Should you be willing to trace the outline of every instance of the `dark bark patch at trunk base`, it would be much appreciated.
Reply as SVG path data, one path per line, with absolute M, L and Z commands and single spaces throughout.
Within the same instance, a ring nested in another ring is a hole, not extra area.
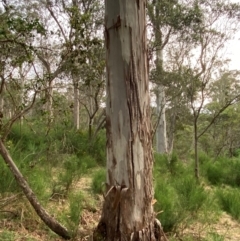
M 156 219 L 155 218 L 154 224 L 149 224 L 148 228 L 137 231 L 135 231 L 128 235 L 120 233 L 120 230 L 112 231 L 110 234 L 106 224 L 103 220 L 100 221 L 97 227 L 94 231 L 93 236 L 87 241 L 144 241 L 168 241 L 165 235 L 162 230 L 160 222 Z

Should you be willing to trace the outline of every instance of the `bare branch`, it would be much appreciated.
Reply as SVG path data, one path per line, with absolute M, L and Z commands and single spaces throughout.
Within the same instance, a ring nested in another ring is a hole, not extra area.
M 236 96 L 227 102 L 214 116 L 210 122 L 200 134 L 198 134 L 197 138 L 200 138 L 203 134 L 207 133 L 206 132 L 217 119 L 223 111 L 227 109 L 229 106 L 233 104 L 237 101 L 239 101 L 240 95 L 238 95 Z
M 32 101 L 30 105 L 20 112 L 16 114 L 11 119 L 5 126 L 3 129 L 5 129 L 4 133 L 2 137 L 3 142 L 7 137 L 10 132 L 11 128 L 15 121 L 22 117 L 25 114 L 32 108 L 35 102 L 38 91 L 35 91 L 34 95 L 32 99 Z
M 65 42 L 68 42 L 68 40 L 62 27 L 55 15 L 51 8 L 51 4 L 49 0 L 47 0 L 47 6 L 46 6 L 51 15 L 57 24 L 65 40 Z

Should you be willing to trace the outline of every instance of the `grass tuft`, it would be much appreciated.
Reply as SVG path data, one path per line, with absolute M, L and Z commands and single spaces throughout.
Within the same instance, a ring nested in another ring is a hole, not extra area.
M 229 189 L 219 189 L 216 191 L 216 195 L 219 201 L 220 206 L 222 209 L 224 211 L 231 215 L 233 218 L 239 221 L 240 221 L 240 190 L 236 188 L 233 188 Z
M 91 187 L 93 192 L 93 193 L 97 194 L 101 194 L 102 193 L 104 188 L 104 184 L 106 181 L 106 170 L 102 168 L 98 170 L 93 174 Z

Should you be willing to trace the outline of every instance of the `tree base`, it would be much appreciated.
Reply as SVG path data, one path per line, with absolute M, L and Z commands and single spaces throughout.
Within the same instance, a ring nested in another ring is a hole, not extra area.
M 106 224 L 102 221 L 100 221 L 97 227 L 94 231 L 92 236 L 87 240 L 90 241 L 139 241 L 143 241 L 141 240 L 150 241 L 168 241 L 162 229 L 160 221 L 156 219 L 155 218 L 153 226 L 151 223 L 148 227 L 148 228 L 137 231 L 135 231 L 128 235 L 121 233 L 117 233 L 108 235 L 107 233 L 107 229 Z

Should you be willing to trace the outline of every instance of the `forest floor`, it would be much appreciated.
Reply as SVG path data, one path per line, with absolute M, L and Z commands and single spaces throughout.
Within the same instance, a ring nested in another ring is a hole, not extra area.
M 188 228 L 183 231 L 181 236 L 184 237 L 189 237 L 185 240 L 190 240 L 195 241 L 195 240 L 214 241 L 240 241 L 240 223 L 235 220 L 232 219 L 232 217 L 224 212 L 222 212 L 220 216 L 217 221 L 216 221 L 210 225 L 209 224 L 205 225 L 201 223 L 194 223 Z M 182 238 L 182 241 L 186 239 Z
M 0 228 L 0 241 L 60 241 L 64 240 L 53 233 L 41 222 L 23 195 L 19 194 L 14 196 L 8 197 L 0 200 L 0 207 L 6 206 L 1 209 Z M 171 236 L 166 234 L 169 237 L 169 241 L 175 240 L 192 241 L 231 241 L 240 241 L 240 223 L 232 219 L 230 215 L 222 212 L 217 220 L 215 220 L 210 224 L 203 224 L 198 222 L 192 223 L 187 227 L 178 227 L 178 235 Z M 98 223 L 101 213 L 101 208 L 103 200 L 102 195 L 93 195 L 91 191 L 91 177 L 82 177 L 74 186 L 74 192 L 82 191 L 84 198 L 84 203 L 78 228 L 76 238 L 71 239 L 77 241 L 87 241 L 93 230 Z M 46 209 L 52 214 L 56 212 L 61 212 L 67 208 L 69 204 L 63 199 L 57 199 L 59 200 L 49 201 L 46 205 Z

